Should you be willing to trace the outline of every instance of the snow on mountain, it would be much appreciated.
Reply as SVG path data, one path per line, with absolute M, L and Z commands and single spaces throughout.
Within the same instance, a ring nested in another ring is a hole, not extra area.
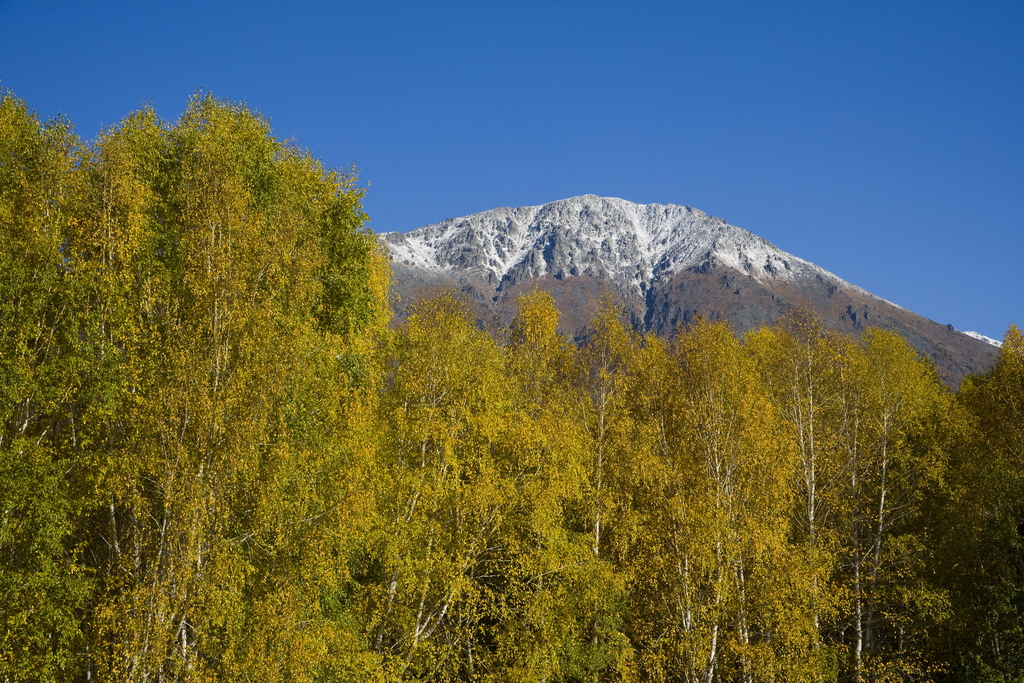
M 608 277 L 624 290 L 633 289 L 642 296 L 649 283 L 685 270 L 723 264 L 745 273 L 759 282 L 827 278 L 841 287 L 885 301 L 807 261 L 785 252 L 750 232 L 688 206 L 634 203 L 621 199 L 585 195 L 536 206 L 513 208 L 499 208 L 422 227 L 404 234 L 395 232 L 381 234 L 395 262 L 440 274 L 459 272 L 481 278 L 496 287 L 547 274 L 560 279 L 585 274 Z
M 1003 344 L 1002 342 L 991 338 L 974 331 L 964 331 L 963 334 L 978 340 L 983 341 L 996 347 L 1002 348 Z

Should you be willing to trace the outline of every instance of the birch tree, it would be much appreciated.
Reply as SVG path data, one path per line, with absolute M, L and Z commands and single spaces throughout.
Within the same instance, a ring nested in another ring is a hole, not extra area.
M 994 681 L 1019 679 L 1024 673 L 1024 453 L 1024 337 L 1018 327 L 1011 325 L 1006 333 L 1000 355 L 994 367 L 984 375 L 965 378 L 947 421 L 950 458 L 947 488 L 942 499 L 936 526 L 946 531 L 938 539 L 937 571 L 950 593 L 954 617 L 932 657 L 947 657 L 955 680 Z
M 65 252 L 67 240 L 81 214 L 80 205 L 84 189 L 85 150 L 66 119 L 42 123 L 25 103 L 7 92 L 0 99 L 0 511 L 0 675 L 9 680 L 55 681 L 80 667 L 76 652 L 83 644 L 77 612 L 86 606 L 91 582 L 81 567 L 77 546 L 69 542 L 77 517 L 93 503 L 90 476 L 90 448 L 97 433 L 94 417 L 103 410 L 101 397 L 109 392 L 111 377 L 95 370 L 91 351 L 76 333 L 95 319 L 78 303 L 76 295 L 88 289 L 88 281 L 76 273 L 77 259 Z
M 323 169 L 313 158 L 273 140 L 266 122 L 240 106 L 197 95 L 180 121 L 168 126 L 147 110 L 131 116 L 96 142 L 90 168 L 92 208 L 77 237 L 99 289 L 93 306 L 110 325 L 94 337 L 119 364 L 125 396 L 108 418 L 119 437 L 104 475 L 105 511 L 84 534 L 103 582 L 89 631 L 92 642 L 105 644 L 89 655 L 90 672 L 122 681 L 233 677 L 253 668 L 303 678 L 328 656 L 318 649 L 327 620 L 317 600 L 330 573 L 307 571 L 323 567 L 322 553 L 338 552 L 316 542 L 324 520 L 334 521 L 350 496 L 338 434 L 336 394 L 352 380 L 352 331 L 372 317 L 373 254 L 350 178 Z M 329 239 L 348 244 L 348 261 L 340 265 L 327 254 Z M 327 308 L 348 300 L 347 321 L 330 316 Z M 360 272 L 367 278 L 346 293 L 343 280 Z
M 798 310 L 771 328 L 763 328 L 747 335 L 746 344 L 753 355 L 796 457 L 792 481 L 795 506 L 793 511 L 794 539 L 801 547 L 795 571 L 809 581 L 806 593 L 791 596 L 791 605 L 800 604 L 810 617 L 814 628 L 806 633 L 805 655 L 818 663 L 814 667 L 825 677 L 834 669 L 835 655 L 826 643 L 826 635 L 840 609 L 839 586 L 836 575 L 839 539 L 838 528 L 846 463 L 839 450 L 841 395 L 840 379 L 847 343 L 836 334 L 825 331 L 820 320 L 809 312 Z
M 419 304 L 397 339 L 386 394 L 381 405 L 388 436 L 382 447 L 376 485 L 379 526 L 372 550 L 376 591 L 370 614 L 372 648 L 386 658 L 392 676 L 448 679 L 477 676 L 481 658 L 486 658 L 484 625 L 500 607 L 503 597 L 499 588 L 508 565 L 510 519 L 517 506 L 515 472 L 503 435 L 510 398 L 504 374 L 504 355 L 488 334 L 475 328 L 464 306 L 448 294 Z
M 842 637 L 848 638 L 852 679 L 858 681 L 883 677 L 926 678 L 933 673 L 921 657 L 921 637 L 928 623 L 943 620 L 947 602 L 945 595 L 924 580 L 923 556 L 927 539 L 918 523 L 923 496 L 942 476 L 944 461 L 929 433 L 948 400 L 931 367 L 917 358 L 913 349 L 894 333 L 872 328 L 865 333 L 862 345 L 851 346 L 844 369 L 840 443 L 845 459 L 844 523 L 847 535 L 843 547 L 844 572 L 849 594 L 848 625 Z
M 779 664 L 766 644 L 782 639 L 778 629 L 786 622 L 765 590 L 782 557 L 788 530 L 790 457 L 763 391 L 759 388 L 751 360 L 725 325 L 701 323 L 676 338 L 669 355 L 650 345 L 653 358 L 643 386 L 656 386 L 649 395 L 647 420 L 654 421 L 655 443 L 650 469 L 653 476 L 645 523 L 648 533 L 640 538 L 635 604 L 648 615 L 636 626 L 643 628 L 647 666 L 657 668 L 663 677 L 691 681 L 771 679 Z

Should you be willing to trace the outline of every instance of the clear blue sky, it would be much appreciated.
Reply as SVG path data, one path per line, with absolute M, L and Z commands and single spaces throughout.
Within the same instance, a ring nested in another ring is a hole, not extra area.
M 0 87 L 22 97 L 45 118 L 64 112 L 87 140 L 150 100 L 165 119 L 177 118 L 196 89 L 248 104 L 270 118 L 277 137 L 294 139 L 332 166 L 356 165 L 367 188 L 365 207 L 377 231 L 404 230 L 500 206 L 532 205 L 586 193 L 650 202 L 687 204 L 724 218 L 866 289 L 935 320 L 1001 339 L 1009 322 L 1024 323 L 1024 4 L 1020 2 L 548 2 L 173 3 L 0 1 Z

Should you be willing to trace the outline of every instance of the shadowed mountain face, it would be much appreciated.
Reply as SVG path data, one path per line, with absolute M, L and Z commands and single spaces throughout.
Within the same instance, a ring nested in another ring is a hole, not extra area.
M 712 320 L 727 319 L 738 333 L 773 323 L 797 305 L 812 309 L 831 327 L 855 336 L 871 325 L 895 329 L 923 355 L 933 360 L 946 381 L 956 386 L 966 373 L 983 371 L 993 363 L 999 350 L 990 344 L 934 322 L 873 295 L 812 264 L 787 253 L 755 235 L 690 207 L 654 204 L 640 205 L 619 199 L 587 195 L 533 207 L 500 208 L 403 233 L 380 234 L 391 255 L 396 316 L 403 319 L 413 301 L 436 293 L 439 287 L 450 287 L 466 295 L 482 318 L 507 324 L 514 313 L 516 297 L 537 288 L 551 293 L 562 311 L 562 333 L 581 338 L 604 293 L 620 296 L 637 328 L 665 335 L 701 316 Z

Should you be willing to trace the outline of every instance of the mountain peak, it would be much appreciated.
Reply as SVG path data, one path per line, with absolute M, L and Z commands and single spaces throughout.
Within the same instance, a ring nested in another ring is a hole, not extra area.
M 691 207 L 672 204 L 638 204 L 622 199 L 589 194 L 532 206 L 515 208 L 503 207 L 422 227 L 407 233 L 382 233 L 394 261 L 440 274 L 453 271 L 471 273 L 498 286 L 507 279 L 515 281 L 547 275 L 560 279 L 583 275 L 610 277 L 621 290 L 635 289 L 641 296 L 652 282 L 689 269 L 726 265 L 760 282 L 826 277 L 838 286 L 875 296 L 723 219 Z

